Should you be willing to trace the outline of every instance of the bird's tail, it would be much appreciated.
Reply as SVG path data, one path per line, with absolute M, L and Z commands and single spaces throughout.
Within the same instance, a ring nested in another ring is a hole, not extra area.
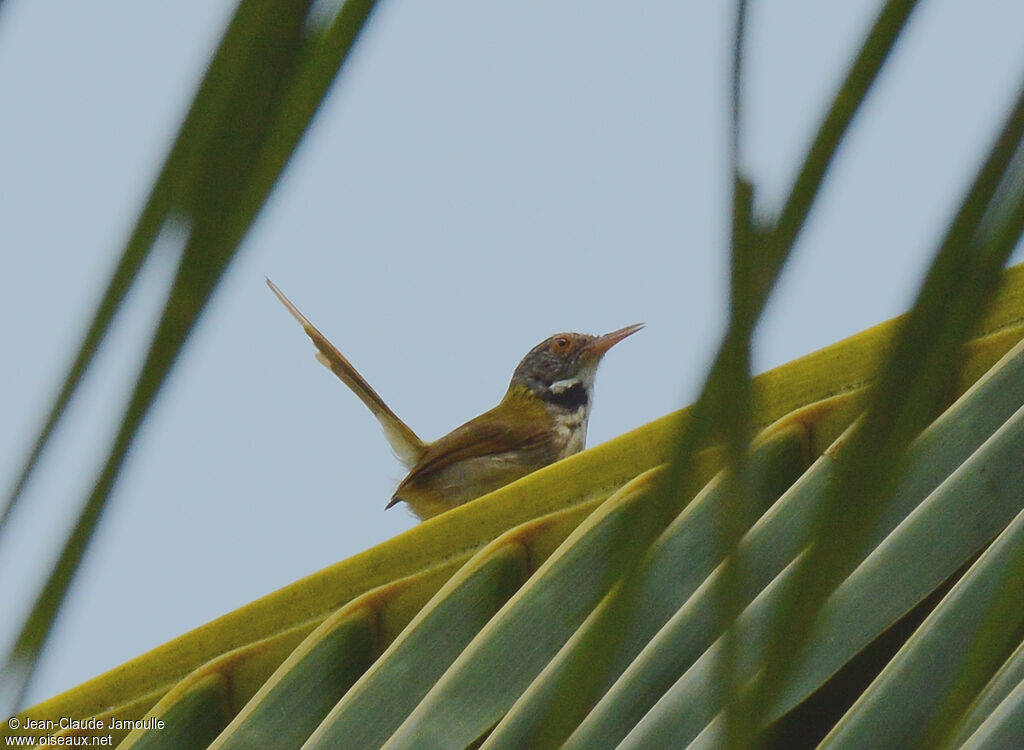
M 381 424 L 386 438 L 400 461 L 408 467 L 415 465 L 425 451 L 425 444 L 391 409 L 343 355 L 295 306 L 268 277 L 265 282 L 277 297 L 299 323 L 317 348 L 316 359 L 329 369 L 356 394 L 370 410 Z

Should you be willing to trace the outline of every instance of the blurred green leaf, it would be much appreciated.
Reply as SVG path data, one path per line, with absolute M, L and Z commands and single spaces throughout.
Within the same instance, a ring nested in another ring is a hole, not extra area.
M 885 511 L 884 501 L 897 474 L 892 470 L 909 444 L 933 417 L 952 388 L 962 347 L 991 298 L 1002 269 L 1024 229 L 1024 163 L 1018 156 L 1024 148 L 1024 91 L 1023 87 L 992 149 L 946 233 L 914 307 L 904 323 L 895 348 L 873 392 L 872 403 L 846 449 L 849 454 L 817 523 L 816 540 L 799 566 L 786 594 L 792 600 L 779 609 L 779 620 L 774 628 L 755 705 L 764 708 L 785 690 L 809 635 L 809 630 L 825 600 L 857 562 L 856 554 Z
M 10 515 L 66 406 L 78 386 L 127 291 L 162 230 L 173 226 L 181 237 L 181 256 L 176 275 L 113 445 L 64 547 L 18 636 L 0 677 L 0 712 L 10 713 L 20 701 L 53 621 L 90 540 L 135 435 L 211 295 L 299 141 L 375 3 L 371 0 L 348 0 L 335 15 L 316 25 L 310 15 L 311 4 L 284 0 L 243 0 L 224 36 L 82 344 L 70 372 L 0 516 L 0 525 Z
M 643 567 L 645 575 L 638 583 L 637 605 L 623 621 L 623 630 L 619 633 L 622 662 L 611 666 L 619 673 L 659 628 L 722 561 L 723 552 L 717 538 L 724 495 L 728 491 L 721 473 L 704 487 L 654 544 Z M 749 528 L 806 467 L 806 432 L 795 425 L 779 430 L 768 437 L 751 458 L 752 489 L 746 505 L 736 509 L 736 527 Z M 595 614 L 565 645 L 510 709 L 482 747 L 488 749 L 532 747 L 543 730 L 539 723 L 544 714 L 543 709 L 563 686 L 571 683 L 571 673 L 565 664 L 587 628 L 593 626 Z
M 681 507 L 673 490 L 691 470 L 692 456 L 710 438 L 720 438 L 723 429 L 735 436 L 745 431 L 750 341 L 756 322 L 805 222 L 838 147 L 916 3 L 911 0 L 890 0 L 883 8 L 837 94 L 805 158 L 778 218 L 755 228 L 750 217 L 754 191 L 739 175 L 740 65 L 744 3 L 739 4 L 733 86 L 733 247 L 729 325 L 690 420 L 679 439 L 664 482 L 664 489 L 652 497 L 627 544 L 626 560 L 638 561 Z M 545 736 L 536 740 L 538 748 L 559 746 L 599 698 L 603 686 L 611 680 L 609 668 L 616 658 L 616 634 L 622 631 L 621 620 L 635 607 L 636 569 L 627 569 L 611 603 L 583 637 L 566 665 L 573 673 L 547 707 L 543 721 Z
M 1024 401 L 1024 344 L 1018 345 L 917 439 L 907 454 L 899 484 L 893 488 L 887 512 L 860 553 L 865 557 L 917 506 L 992 435 Z M 613 747 L 724 632 L 728 622 L 713 605 L 722 584 L 720 571 L 715 571 L 672 616 L 599 703 L 575 731 L 565 747 L 575 749 Z M 841 446 L 849 439 L 845 433 L 763 516 L 739 545 L 748 568 L 741 594 L 743 605 L 753 602 L 812 540 L 813 524 L 844 455 Z M 759 604 L 762 610 L 779 597 L 777 589 Z M 715 714 L 721 706 L 710 706 L 707 718 Z M 679 566 L 684 568 L 692 563 L 680 561 Z M 634 618 L 646 610 L 638 608 Z
M 1011 414 L 1024 400 L 1024 347 L 1021 343 L 917 440 L 905 460 L 906 468 L 891 495 L 890 514 L 858 557 L 865 560 L 828 606 L 823 624 L 813 630 L 812 659 L 794 671 L 803 681 L 798 692 L 772 711 L 776 718 L 805 697 L 951 573 L 992 536 L 1021 507 L 1014 480 L 1019 474 L 1013 462 L 1021 447 L 1024 424 Z M 639 722 L 631 741 L 637 747 L 656 742 L 683 743 L 693 740 L 724 707 L 725 693 L 708 689 L 721 643 L 712 645 L 726 626 L 713 607 L 714 589 L 722 585 L 717 571 L 673 616 L 576 731 L 566 748 L 610 748 Z M 742 658 L 741 675 L 749 681 L 763 662 L 764 637 L 784 602 L 782 588 L 795 571 L 791 562 L 811 540 L 812 521 L 844 460 L 843 437 L 780 499 L 743 540 L 741 547 L 750 565 L 742 602 L 750 604 L 737 625 Z M 993 468 L 1011 464 L 999 495 L 985 477 Z M 967 508 L 974 514 L 974 523 L 962 524 Z M 938 537 L 945 541 L 941 548 L 930 542 Z

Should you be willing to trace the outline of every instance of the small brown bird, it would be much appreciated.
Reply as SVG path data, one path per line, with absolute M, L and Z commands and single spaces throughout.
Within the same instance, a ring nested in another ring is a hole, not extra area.
M 575 333 L 558 333 L 535 346 L 516 367 L 504 398 L 498 405 L 433 442 L 425 443 L 397 416 L 349 362 L 267 278 L 268 286 L 298 321 L 317 348 L 316 359 L 338 376 L 366 405 L 382 425 L 386 437 L 397 456 L 410 471 L 385 507 L 404 501 L 419 518 L 425 519 L 474 499 L 584 448 L 596 371 L 601 358 L 610 347 L 644 327 L 640 323 L 600 336 Z

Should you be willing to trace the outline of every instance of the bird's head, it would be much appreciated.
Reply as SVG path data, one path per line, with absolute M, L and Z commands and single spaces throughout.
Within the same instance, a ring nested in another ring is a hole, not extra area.
M 521 361 L 513 374 L 510 386 L 523 385 L 545 402 L 571 411 L 589 406 L 597 367 L 604 354 L 615 344 L 642 328 L 644 324 L 636 324 L 599 336 L 571 332 L 555 334 L 533 348 Z

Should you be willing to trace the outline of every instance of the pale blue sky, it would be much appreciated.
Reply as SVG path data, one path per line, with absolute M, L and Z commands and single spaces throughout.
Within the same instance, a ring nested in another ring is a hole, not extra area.
M 384 2 L 209 309 L 140 436 L 66 607 L 29 698 L 33 702 L 68 688 L 240 605 L 415 525 L 404 509 L 382 510 L 402 472 L 370 414 L 313 358 L 310 344 L 261 281 L 268 274 L 347 355 L 399 414 L 425 438 L 435 438 L 498 401 L 520 356 L 545 336 L 564 329 L 598 333 L 643 320 L 647 328 L 610 352 L 600 371 L 589 442 L 594 445 L 688 403 L 699 385 L 725 313 L 727 80 L 732 4 L 675 1 L 623 5 L 609 2 L 518 3 Z M 37 0 L 6 0 L 0 18 L 0 225 L 3 259 L 0 477 L 8 484 L 44 413 L 233 6 L 224 0 L 79 4 Z M 1024 75 L 1024 6 L 1017 0 L 925 1 L 848 140 L 758 335 L 756 369 L 773 367 L 902 312 L 911 301 L 926 260 Z M 745 164 L 763 190 L 760 205 L 774 206 L 879 2 L 752 2 Z M 5 643 L 47 568 L 69 508 L 78 506 L 108 444 L 171 266 L 158 258 L 142 282 L 0 549 L 0 586 L 6 598 L 0 633 Z

